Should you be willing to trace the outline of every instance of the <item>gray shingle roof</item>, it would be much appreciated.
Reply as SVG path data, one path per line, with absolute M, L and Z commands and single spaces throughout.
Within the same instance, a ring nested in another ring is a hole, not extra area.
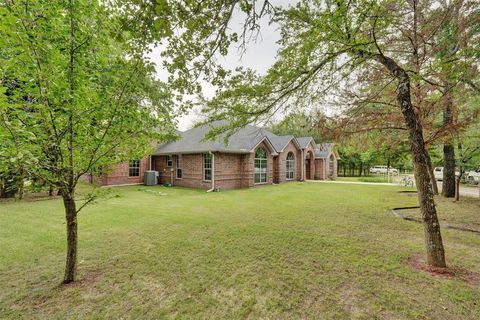
M 331 151 L 332 153 L 333 143 L 323 143 L 321 144 L 316 144 L 315 153 L 315 158 L 326 158 L 330 155 Z
M 268 140 L 266 144 L 271 144 L 266 135 L 274 135 L 269 132 L 267 133 L 265 129 L 249 125 L 239 130 L 229 137 L 227 145 L 224 141 L 226 134 L 219 135 L 215 140 L 204 140 L 205 135 L 214 127 L 223 124 L 220 122 L 214 122 L 214 123 L 190 129 L 184 132 L 180 132 L 180 138 L 175 141 L 162 144 L 156 150 L 155 155 L 165 154 L 186 153 L 198 153 L 212 151 L 232 153 L 248 153 L 260 143 L 264 140 Z
M 297 140 L 299 143 L 302 149 L 307 147 L 310 142 L 314 140 L 313 139 L 312 137 L 298 137 Z
M 301 148 L 305 148 L 314 139 L 311 137 L 304 137 L 296 139 L 293 135 L 278 136 L 262 128 L 250 125 L 240 129 L 230 136 L 226 144 L 224 139 L 226 134 L 219 135 L 215 140 L 204 140 L 205 135 L 213 128 L 227 123 L 219 121 L 210 124 L 198 127 L 179 133 L 180 138 L 175 141 L 165 143 L 158 146 L 154 154 L 159 155 L 185 153 L 222 152 L 231 153 L 249 153 L 260 143 L 264 141 L 272 147 L 272 151 L 281 152 L 292 139 Z
M 277 152 L 282 152 L 283 150 L 292 139 L 295 139 L 293 135 L 280 136 L 276 136 L 272 134 L 272 136 L 269 136 L 267 135 L 269 139 L 273 145 Z

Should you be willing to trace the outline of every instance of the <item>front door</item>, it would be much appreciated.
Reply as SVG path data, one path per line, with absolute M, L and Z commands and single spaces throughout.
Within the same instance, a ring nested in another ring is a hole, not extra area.
M 310 159 L 306 159 L 305 163 L 306 169 L 306 179 L 311 179 L 311 172 Z

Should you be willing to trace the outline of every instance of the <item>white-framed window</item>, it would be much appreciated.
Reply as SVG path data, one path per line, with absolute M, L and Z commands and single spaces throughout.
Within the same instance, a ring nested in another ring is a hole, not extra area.
M 183 176 L 182 175 L 181 163 L 182 163 L 181 155 L 177 155 L 176 158 L 176 178 L 178 179 L 182 179 Z
M 255 153 L 255 157 L 254 160 L 255 164 L 254 179 L 255 184 L 266 183 L 267 181 L 267 155 L 264 149 L 262 148 L 258 148 Z
M 129 177 L 139 177 L 140 175 L 140 160 L 130 160 L 129 163 Z
M 206 181 L 211 181 L 212 177 L 212 155 L 208 153 L 204 153 L 203 156 L 203 180 Z
M 173 162 L 172 155 L 167 155 L 166 158 L 166 165 L 167 167 L 171 167 L 173 166 Z
M 286 180 L 293 180 L 294 178 L 294 173 L 295 161 L 293 152 L 289 152 L 287 155 L 286 162 Z

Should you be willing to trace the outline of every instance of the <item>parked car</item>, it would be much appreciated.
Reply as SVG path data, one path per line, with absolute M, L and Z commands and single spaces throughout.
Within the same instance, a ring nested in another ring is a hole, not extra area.
M 473 184 L 479 184 L 480 182 L 480 168 L 475 169 L 477 170 L 472 170 L 468 172 L 467 177 L 467 182 Z
M 443 167 L 435 167 L 434 170 L 434 175 L 436 180 L 441 181 L 443 180 Z M 456 177 L 460 175 L 460 173 L 457 169 L 455 172 Z
M 387 174 L 388 172 L 391 174 L 399 174 L 398 169 L 390 167 L 384 166 L 372 166 L 374 167 L 370 167 L 369 172 L 375 174 Z

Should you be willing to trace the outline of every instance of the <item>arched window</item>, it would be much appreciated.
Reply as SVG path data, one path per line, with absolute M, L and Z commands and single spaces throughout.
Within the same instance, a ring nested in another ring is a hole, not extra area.
M 294 178 L 294 165 L 295 161 L 293 152 L 289 152 L 287 155 L 286 162 L 286 180 L 293 180 Z
M 332 154 L 329 159 L 329 176 L 332 177 L 334 176 L 334 155 Z
M 261 183 L 266 183 L 267 181 L 267 155 L 264 149 L 262 148 L 258 148 L 255 153 L 255 157 L 254 161 L 255 161 L 254 181 L 256 184 Z

